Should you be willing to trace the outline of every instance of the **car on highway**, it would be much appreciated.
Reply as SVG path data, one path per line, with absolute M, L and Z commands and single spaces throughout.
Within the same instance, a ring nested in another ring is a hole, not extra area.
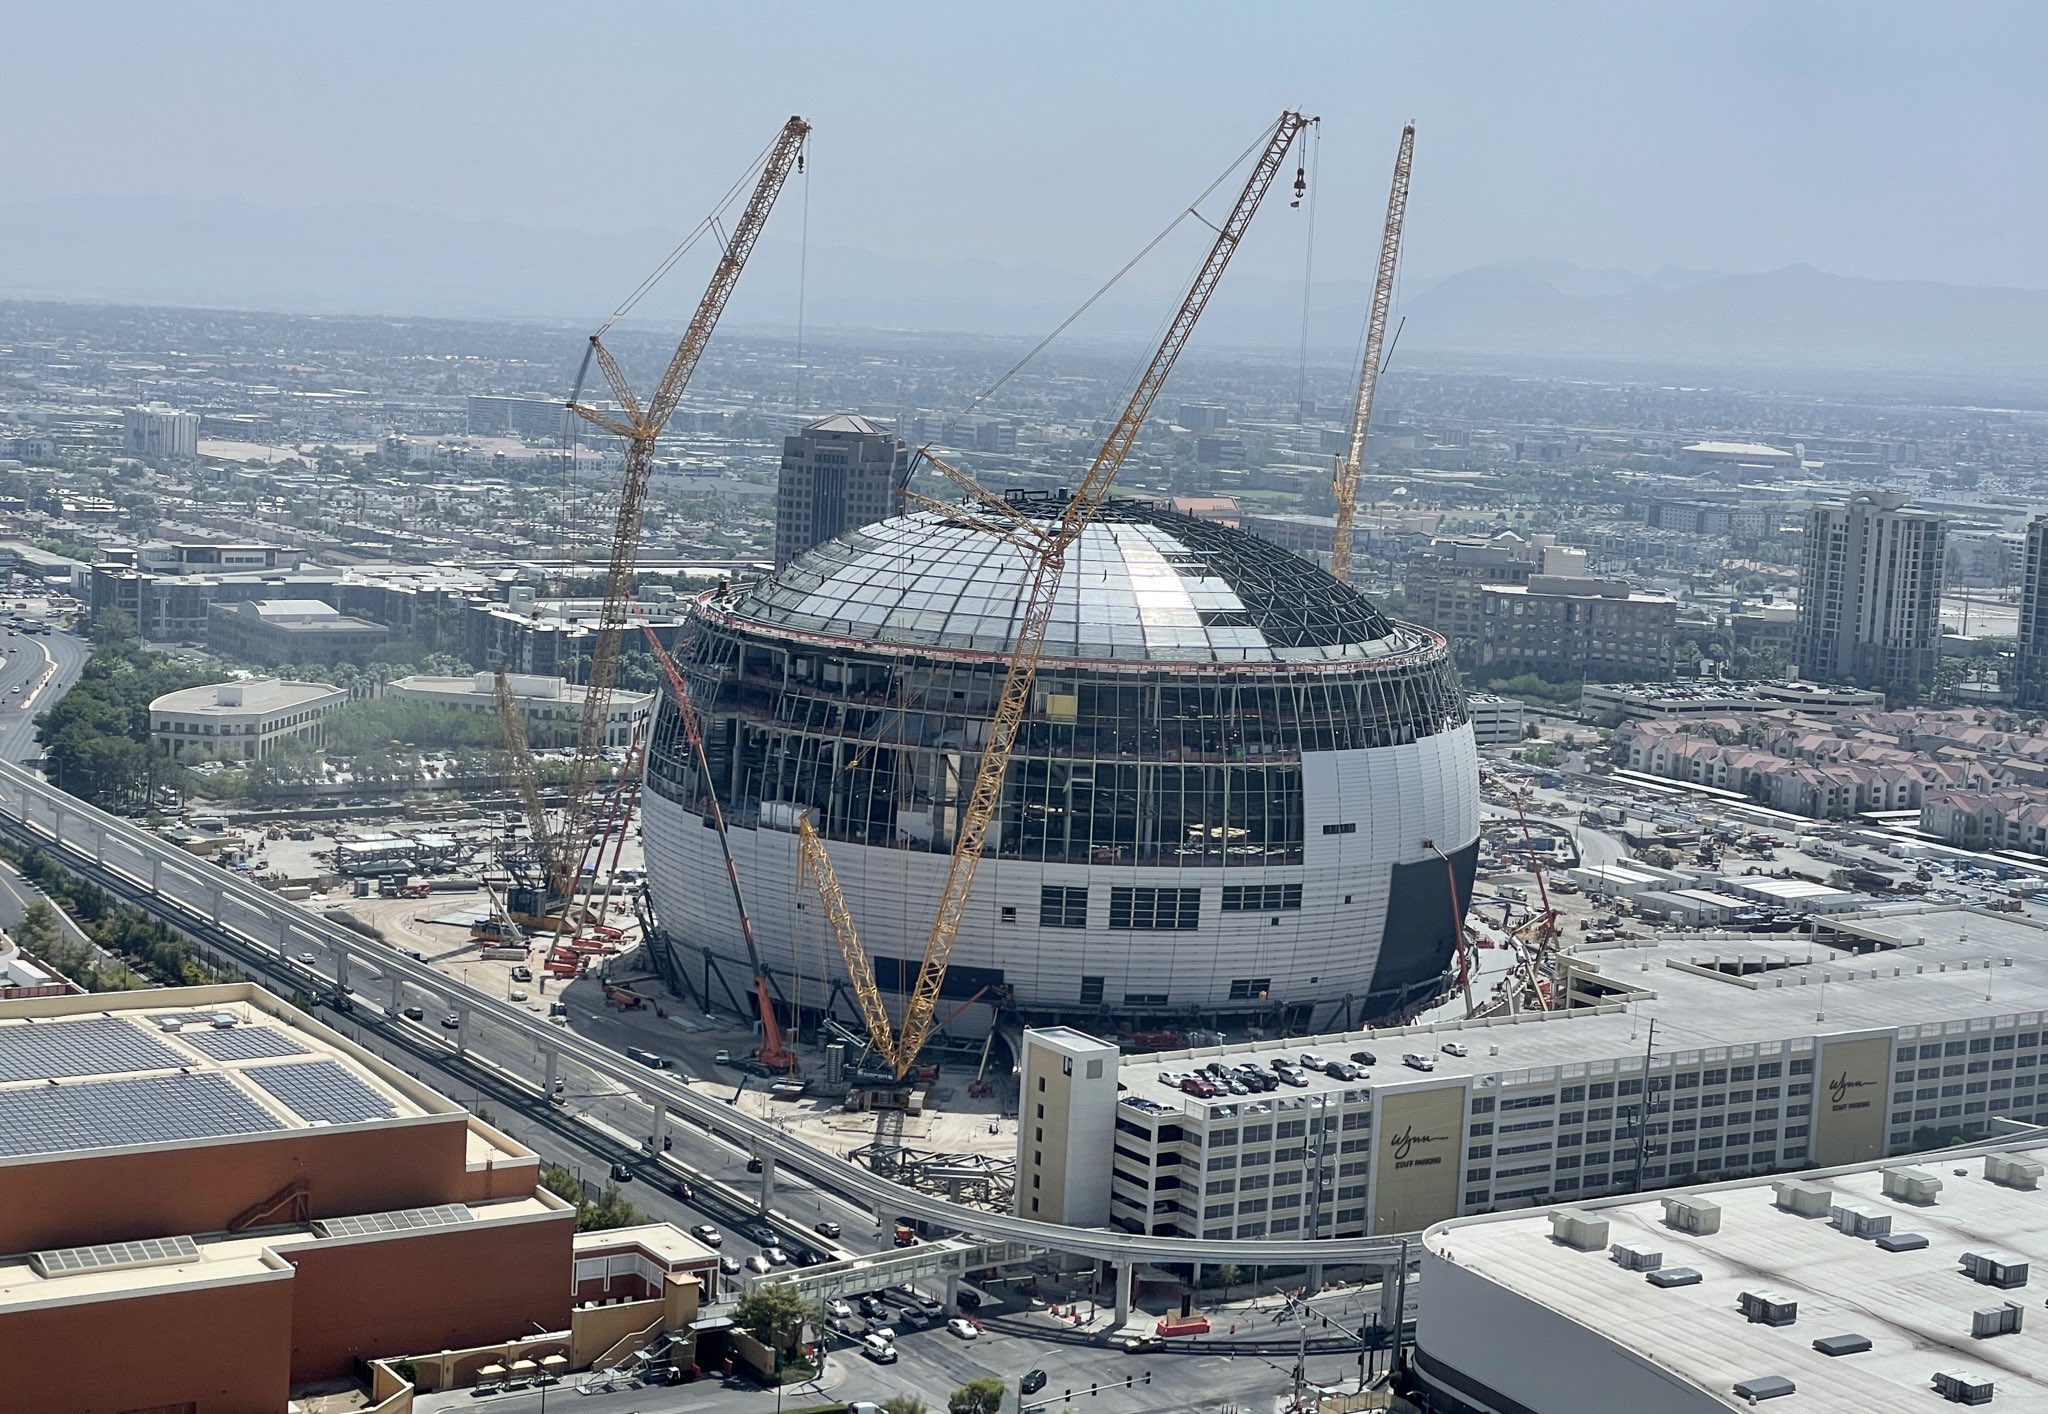
M 779 1267 L 789 1265 L 791 1261 L 789 1254 L 782 1247 L 770 1245 L 763 1250 L 762 1255 L 771 1267 Z
M 838 1239 L 842 1232 L 841 1225 L 835 1221 L 827 1220 L 822 1220 L 814 1225 L 814 1231 L 829 1239 Z
M 719 1270 L 723 1275 L 732 1276 L 739 1275 L 743 1270 L 741 1261 L 738 1257 L 728 1254 L 722 1254 L 718 1260 Z
M 1122 1339 L 1120 1348 L 1127 1353 L 1147 1353 L 1164 1349 L 1164 1342 L 1161 1337 L 1154 1335 L 1135 1335 Z
M 670 1185 L 670 1192 L 673 1197 L 685 1202 L 693 1201 L 696 1195 L 693 1185 L 684 1180 L 676 1179 Z
M 424 1021 L 424 1011 L 422 1007 L 415 1005 L 404 1007 L 401 1014 L 406 1019 L 414 1021 Z
M 633 1170 L 624 1163 L 614 1162 L 609 1169 L 609 1177 L 613 1182 L 621 1184 L 632 1182 L 634 1178 Z
M 758 1157 L 750 1157 L 747 1162 L 746 1169 L 750 1174 L 758 1174 L 764 1171 L 763 1161 Z
M 825 1303 L 825 1310 L 830 1317 L 836 1320 L 851 1320 L 854 1315 L 853 1307 L 843 1299 L 834 1297 Z
M 870 1293 L 859 1296 L 858 1305 L 861 1315 L 871 1319 L 883 1317 L 887 1312 L 887 1308 L 878 1294 Z
M 975 1340 L 980 1333 L 979 1328 L 972 1322 L 964 1318 L 955 1317 L 947 1321 L 946 1328 L 951 1334 L 963 1340 Z
M 673 1069 L 673 1063 L 668 1057 L 636 1046 L 627 1046 L 626 1053 L 629 1058 L 652 1069 Z
M 917 1290 L 909 1284 L 905 1283 L 897 1287 L 893 1293 L 900 1302 L 919 1310 L 928 1317 L 935 1318 L 944 1311 L 941 1303 Z
M 899 1358 L 892 1342 L 877 1334 L 871 1334 L 863 1338 L 862 1346 L 863 1352 L 870 1360 L 884 1364 L 893 1363 Z
M 1025 1373 L 1019 1380 L 1019 1391 L 1024 1394 L 1033 1394 L 1045 1389 L 1048 1377 L 1044 1370 L 1035 1368 Z
M 906 1328 L 913 1330 L 923 1330 L 934 1322 L 925 1312 L 915 1307 L 907 1307 L 899 1312 L 897 1318 Z
M 734 1062 L 730 1050 L 721 1048 L 715 1053 L 714 1064 L 721 1066 L 729 1066 Z
M 703 1245 L 714 1248 L 722 1247 L 725 1239 L 722 1233 L 714 1226 L 707 1224 L 700 1224 L 689 1228 L 689 1234 Z
M 459 1030 L 462 1024 L 460 1014 L 454 1011 L 448 1011 L 442 1019 L 441 1024 L 445 1029 L 454 1030 Z
M 765 1256 L 757 1253 L 749 1255 L 744 1261 L 743 1265 L 746 1271 L 761 1275 L 766 1275 L 772 1270 L 772 1266 Z

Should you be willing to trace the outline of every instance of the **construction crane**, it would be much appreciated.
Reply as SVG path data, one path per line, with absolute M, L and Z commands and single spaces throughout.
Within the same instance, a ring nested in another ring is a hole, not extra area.
M 582 370 L 567 405 L 569 412 L 624 440 L 623 475 L 577 737 L 553 849 L 544 858 L 550 892 L 572 902 L 587 840 L 587 824 L 633 586 L 646 495 L 652 474 L 657 440 L 678 405 L 789 174 L 801 170 L 810 125 L 800 117 L 790 117 L 765 153 L 754 191 L 729 233 L 723 233 L 721 256 L 692 319 L 644 409 L 601 340 L 611 324 L 591 335 Z M 602 372 L 619 409 L 616 414 L 581 402 L 581 384 L 593 359 Z M 644 292 L 667 266 L 640 288 Z M 507 694 L 500 674 L 501 702 Z
M 728 882 L 752 972 L 752 983 L 762 1028 L 763 1042 L 755 1058 L 772 1070 L 789 1073 L 798 1070 L 798 1057 L 784 1042 L 731 847 L 727 824 L 712 783 L 711 769 L 687 686 L 667 649 L 643 617 L 638 622 L 668 682 L 677 717 L 689 745 L 721 850 Z
M 1392 179 L 1379 260 L 1370 306 L 1353 421 L 1347 449 L 1335 468 L 1334 484 L 1336 519 L 1332 545 L 1331 574 L 1340 581 L 1348 582 L 1357 492 L 1393 291 L 1408 193 L 1415 127 L 1411 122 L 1403 129 Z
M 1030 697 L 1067 554 L 1095 517 L 1160 391 L 1292 146 L 1314 119 L 1289 110 L 1274 124 L 1229 216 L 1214 228 L 1217 236 L 1158 347 L 1076 491 L 1048 528 L 922 448 L 918 456 L 964 491 L 984 515 L 923 497 L 913 498 L 948 517 L 1021 548 L 1030 558 L 1031 579 L 1017 607 L 1019 627 L 913 988 L 900 1027 L 891 1032 L 878 990 L 863 998 L 860 976 L 872 986 L 872 971 L 840 901 L 845 932 L 833 926 L 873 1040 L 899 1080 L 908 1074 L 937 1024 L 937 1005 L 987 836 L 1001 801 L 1009 761 Z M 802 860 L 823 897 L 838 892 L 829 861 L 813 830 Z M 1297 200 L 1306 186 L 1306 170 L 1298 165 L 1295 180 Z M 800 815 L 800 849 L 810 824 Z

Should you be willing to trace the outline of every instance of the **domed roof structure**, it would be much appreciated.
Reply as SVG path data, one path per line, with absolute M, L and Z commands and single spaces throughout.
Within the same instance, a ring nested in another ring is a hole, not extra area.
M 1188 517 L 1147 501 L 1107 502 L 1067 556 L 1043 652 L 1046 660 L 1184 663 L 1326 663 L 1377 658 L 1419 647 L 1422 639 L 1395 627 L 1369 600 L 1291 552 L 1233 528 Z M 750 587 L 726 608 L 731 618 L 775 629 L 858 639 L 879 647 L 925 648 L 999 654 L 1010 651 L 1034 565 L 1021 547 L 926 511 L 871 524 L 805 552 L 774 576 Z M 1053 500 L 1021 502 L 1019 509 L 1050 524 L 1062 507 Z

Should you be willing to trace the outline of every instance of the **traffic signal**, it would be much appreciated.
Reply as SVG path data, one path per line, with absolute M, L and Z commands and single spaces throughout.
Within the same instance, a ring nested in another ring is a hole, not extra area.
M 1098 1386 L 1096 1382 L 1091 1382 L 1089 1393 L 1093 1397 L 1097 1396 L 1099 1392 Z
M 1149 1369 L 1144 1372 L 1143 1380 L 1145 1384 L 1149 1385 L 1152 1381 L 1152 1373 Z

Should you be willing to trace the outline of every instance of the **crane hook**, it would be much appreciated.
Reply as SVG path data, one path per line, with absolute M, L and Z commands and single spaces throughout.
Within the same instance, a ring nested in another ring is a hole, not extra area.
M 1297 209 L 1307 189 L 1305 159 L 1298 157 L 1298 164 L 1294 182 L 1294 199 L 1289 204 Z

